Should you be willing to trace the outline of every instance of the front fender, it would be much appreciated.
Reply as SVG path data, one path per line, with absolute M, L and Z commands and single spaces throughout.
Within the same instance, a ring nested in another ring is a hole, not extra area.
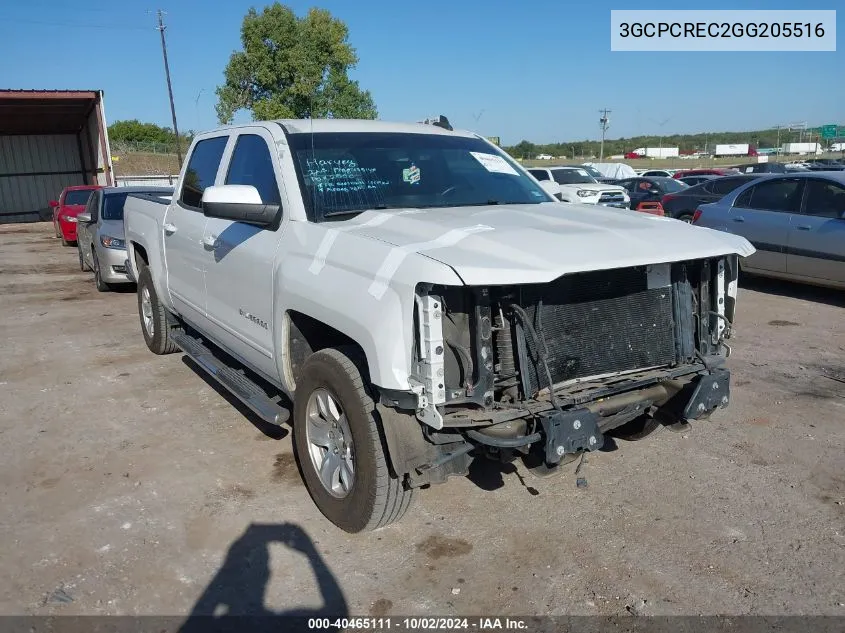
M 441 263 L 417 253 L 408 254 L 381 287 L 375 275 L 395 246 L 349 232 L 332 235 L 330 249 L 325 247 L 327 229 L 321 224 L 293 223 L 280 250 L 285 255 L 277 261 L 274 315 L 281 319 L 290 310 L 300 312 L 341 332 L 357 343 L 365 353 L 372 383 L 387 389 L 408 391 L 413 362 L 415 293 L 418 282 L 461 286 L 461 280 L 452 269 Z M 284 352 L 287 341 L 283 339 L 276 342 Z M 286 363 L 286 353 L 276 355 L 282 364 Z M 281 376 L 289 374 L 285 366 L 279 366 Z M 281 337 L 288 336 L 283 327 Z

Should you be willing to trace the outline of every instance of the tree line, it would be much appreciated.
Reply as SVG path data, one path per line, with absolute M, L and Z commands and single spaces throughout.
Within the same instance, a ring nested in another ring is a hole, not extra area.
M 642 147 L 678 147 L 681 152 L 708 151 L 712 152 L 717 144 L 730 144 L 747 143 L 759 148 L 776 147 L 780 143 L 800 141 L 819 142 L 819 136 L 805 132 L 802 140 L 800 131 L 781 129 L 779 135 L 776 129 L 736 132 L 714 132 L 689 134 L 655 135 L 646 135 L 604 140 L 604 156 L 621 155 Z M 546 154 L 554 156 L 581 157 L 600 156 L 600 141 L 588 140 L 541 144 L 523 140 L 516 145 L 504 147 L 505 151 L 516 158 L 533 158 L 539 154 Z
M 134 119 L 130 120 L 118 120 L 108 126 L 109 139 L 112 144 L 128 143 L 134 145 L 165 145 L 170 146 L 175 144 L 175 139 L 173 129 L 169 127 L 161 126 L 151 123 L 146 123 Z M 187 147 L 194 135 L 192 130 L 180 135 L 183 147 Z

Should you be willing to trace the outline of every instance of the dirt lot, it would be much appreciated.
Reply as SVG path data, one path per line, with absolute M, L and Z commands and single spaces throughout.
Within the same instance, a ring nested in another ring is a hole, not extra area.
M 639 443 L 618 442 L 618 450 L 591 455 L 583 470 L 589 487 L 577 488 L 572 467 L 563 475 L 538 480 L 522 470 L 486 466 L 423 493 L 401 524 L 354 537 L 337 531 L 314 508 L 295 468 L 289 433 L 274 434 L 237 409 L 177 355 L 157 357 L 147 351 L 140 333 L 134 292 L 98 294 L 89 274 L 78 271 L 76 249 L 61 247 L 47 225 L 0 226 L 0 614 L 163 614 L 265 612 L 384 614 L 845 614 L 845 293 L 756 280 L 742 290 L 731 368 L 734 372 L 732 407 L 685 434 L 662 431 Z

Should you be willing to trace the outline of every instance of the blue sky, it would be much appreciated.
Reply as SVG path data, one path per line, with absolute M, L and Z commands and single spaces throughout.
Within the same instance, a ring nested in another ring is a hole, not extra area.
M 443 112 L 457 126 L 500 137 L 508 145 L 524 138 L 540 143 L 598 137 L 598 108 L 612 108 L 609 137 L 765 128 L 796 121 L 845 124 L 845 47 L 841 34 L 835 53 L 631 53 L 610 51 L 610 12 L 611 8 L 795 9 L 795 1 L 709 1 L 679 7 L 678 0 L 616 3 L 537 0 L 527 3 L 498 0 L 426 0 L 421 2 L 325 0 L 311 1 L 290 0 L 287 4 L 301 15 L 311 6 L 326 8 L 349 25 L 350 41 L 361 59 L 352 76 L 372 92 L 382 119 L 412 121 Z M 54 0 L 6 1 L 0 5 L 0 88 L 92 88 L 105 90 L 108 120 L 133 118 L 170 125 L 159 38 L 152 9 L 165 9 L 169 55 L 180 128 L 201 130 L 216 126 L 214 91 L 231 52 L 238 48 L 240 24 L 248 6 L 265 6 L 247 1 L 160 0 L 160 6 L 135 0 L 100 3 Z M 808 9 L 838 9 L 837 32 L 844 33 L 845 7 L 837 0 L 814 2 Z

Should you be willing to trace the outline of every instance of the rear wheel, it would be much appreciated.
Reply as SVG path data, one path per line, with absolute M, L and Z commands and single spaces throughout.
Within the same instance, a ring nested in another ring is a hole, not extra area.
M 178 322 L 161 303 L 155 291 L 150 271 L 147 266 L 143 266 L 140 271 L 137 286 L 137 295 L 139 315 L 143 336 L 148 347 L 153 353 L 161 355 L 175 352 L 179 349 L 172 340 L 172 335 L 180 329 Z
M 348 348 L 329 348 L 315 353 L 306 360 L 296 387 L 294 411 L 294 441 L 297 457 L 307 489 L 318 508 L 327 518 L 344 531 L 354 533 L 376 529 L 398 520 L 406 513 L 414 495 L 414 490 L 405 488 L 401 480 L 391 475 L 380 431 L 374 413 L 374 404 L 358 366 L 350 357 L 356 357 L 355 350 Z
M 677 219 L 682 221 L 686 223 L 692 223 L 693 215 L 693 214 L 686 212 L 683 213 L 677 216 Z

